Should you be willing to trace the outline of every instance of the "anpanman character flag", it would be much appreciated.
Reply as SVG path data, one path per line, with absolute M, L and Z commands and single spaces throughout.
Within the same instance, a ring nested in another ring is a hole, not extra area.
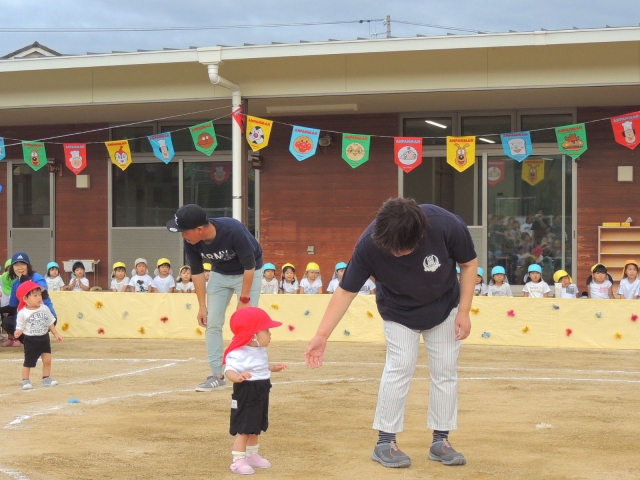
M 86 144 L 82 143 L 78 143 L 74 144 L 63 144 L 63 146 L 65 157 L 65 164 L 74 174 L 78 175 L 86 166 Z
M 201 152 L 211 157 L 211 155 L 218 145 L 215 129 L 212 120 L 189 128 L 196 149 Z
M 394 137 L 394 162 L 407 174 L 422 163 L 422 137 Z
M 636 112 L 610 118 L 611 124 L 616 142 L 633 150 L 637 147 L 640 142 L 640 112 Z
M 45 148 L 45 144 L 41 142 L 22 142 L 24 160 L 33 170 L 38 171 L 47 164 L 47 160 Z
M 254 152 L 258 151 L 268 146 L 271 131 L 273 123 L 273 121 L 247 115 L 246 138 L 249 145 Z
M 474 136 L 466 137 L 455 137 L 447 136 L 447 163 L 457 170 L 459 172 L 463 172 L 475 163 L 475 153 L 476 139 Z
M 120 168 L 124 171 L 132 162 L 131 153 L 128 140 L 118 140 L 116 141 L 104 142 L 108 150 L 112 163 Z
M 522 178 L 524 181 L 532 186 L 534 186 L 543 181 L 544 177 L 544 159 L 528 159 L 523 162 L 522 169 Z
M 587 143 L 586 128 L 584 123 L 564 126 L 555 128 L 559 150 L 563 153 L 568 155 L 575 159 L 585 152 L 587 149 Z

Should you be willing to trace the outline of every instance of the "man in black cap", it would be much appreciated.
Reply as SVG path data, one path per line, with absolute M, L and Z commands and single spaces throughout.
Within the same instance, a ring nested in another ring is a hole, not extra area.
M 262 249 L 258 242 L 242 223 L 232 218 L 208 218 L 204 209 L 198 205 L 188 204 L 179 208 L 174 217 L 166 225 L 170 232 L 181 232 L 188 261 L 191 268 L 193 281 L 199 305 L 197 317 L 198 323 L 206 329 L 206 342 L 208 358 L 212 373 L 203 383 L 197 386 L 196 391 L 207 392 L 225 387 L 225 381 L 222 369 L 223 343 L 222 330 L 225 318 L 225 313 L 234 292 L 238 298 L 237 308 L 258 305 L 261 286 L 263 259 Z M 210 263 L 212 267 L 209 281 L 205 283 L 203 263 Z

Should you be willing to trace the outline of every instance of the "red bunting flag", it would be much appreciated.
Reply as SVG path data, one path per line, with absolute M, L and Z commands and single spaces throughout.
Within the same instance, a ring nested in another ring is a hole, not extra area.
M 395 162 L 404 172 L 408 173 L 418 166 L 422 163 L 422 137 L 394 137 L 394 158 Z
M 640 112 L 635 112 L 615 117 L 611 117 L 611 124 L 616 142 L 633 150 L 640 142 Z
M 232 111 L 232 116 L 233 118 L 237 123 L 240 127 L 241 131 L 241 133 L 244 133 L 244 127 L 245 121 L 243 113 L 243 109 L 242 105 Z
M 78 175 L 86 166 L 86 144 L 82 143 L 78 143 L 74 144 L 63 144 L 63 146 L 65 157 L 65 164 L 74 174 Z

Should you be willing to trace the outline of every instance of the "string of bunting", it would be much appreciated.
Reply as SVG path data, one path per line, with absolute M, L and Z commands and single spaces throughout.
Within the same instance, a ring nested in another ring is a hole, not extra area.
M 544 178 L 544 160 L 527 158 L 534 153 L 530 132 L 555 129 L 559 151 L 575 159 L 588 149 L 586 124 L 610 120 L 616 143 L 634 150 L 640 141 L 635 133 L 640 121 L 640 111 L 622 115 L 593 120 L 582 123 L 518 132 L 469 136 L 423 137 L 396 137 L 328 131 L 342 135 L 342 159 L 354 169 L 369 161 L 371 137 L 394 138 L 394 161 L 407 174 L 422 163 L 422 143 L 424 139 L 446 139 L 447 163 L 461 173 L 475 164 L 476 137 L 499 136 L 505 155 L 523 164 L 522 178 L 533 186 Z M 196 149 L 210 157 L 218 145 L 214 122 L 230 115 L 240 126 L 252 151 L 256 152 L 268 146 L 274 123 L 292 127 L 289 151 L 299 161 L 303 161 L 315 155 L 321 138 L 319 129 L 285 123 L 244 114 L 241 105 L 231 113 L 200 124 L 144 137 L 104 142 L 62 143 L 67 167 L 77 175 L 86 167 L 86 147 L 88 143 L 104 143 L 112 163 L 124 171 L 133 162 L 129 141 L 147 137 L 156 157 L 168 164 L 175 154 L 171 133 L 189 129 Z M 46 164 L 45 141 L 90 132 L 80 132 L 34 141 L 15 140 L 19 143 L 6 146 L 22 145 L 24 161 L 36 171 Z M 504 173 L 504 160 L 493 160 L 489 166 L 489 183 L 494 186 Z M 122 125 L 126 126 L 199 113 L 191 112 L 160 119 L 150 120 Z M 0 137 L 0 161 L 6 157 L 5 138 Z M 205 111 L 219 110 L 227 106 Z

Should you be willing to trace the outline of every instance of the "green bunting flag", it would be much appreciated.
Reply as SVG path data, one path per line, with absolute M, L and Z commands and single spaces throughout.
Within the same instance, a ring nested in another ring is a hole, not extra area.
M 363 135 L 347 133 L 344 133 L 342 140 L 342 158 L 354 169 L 366 162 L 369 158 L 370 146 L 370 135 Z
M 587 140 L 585 124 L 583 123 L 557 127 L 555 129 L 558 145 L 560 152 L 570 156 L 575 159 L 585 152 L 587 149 Z
M 46 165 L 47 161 L 46 153 L 45 148 L 45 144 L 41 142 L 22 142 L 24 160 L 33 170 L 37 171 Z
M 195 147 L 199 151 L 209 156 L 211 155 L 218 145 L 213 122 L 209 121 L 201 124 L 190 127 L 189 129 L 191 133 Z

